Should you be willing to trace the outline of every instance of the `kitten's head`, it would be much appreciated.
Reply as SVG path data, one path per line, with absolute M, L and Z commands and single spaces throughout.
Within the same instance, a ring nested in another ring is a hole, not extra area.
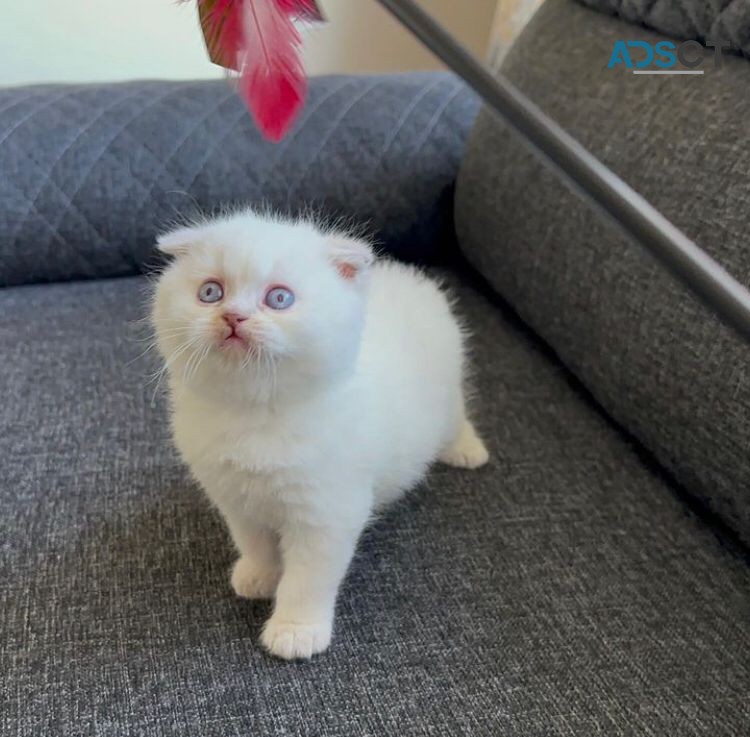
M 223 392 L 239 401 L 244 397 L 261 400 L 324 386 L 351 372 L 358 352 L 363 321 L 367 273 L 373 258 L 369 245 L 362 240 L 322 229 L 308 221 L 290 222 L 246 211 L 167 232 L 158 239 L 158 248 L 175 258 L 158 279 L 152 314 L 158 345 L 173 380 L 206 392 Z

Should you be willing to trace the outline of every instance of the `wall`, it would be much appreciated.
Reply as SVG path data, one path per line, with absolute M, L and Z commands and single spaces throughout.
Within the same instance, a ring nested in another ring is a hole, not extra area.
M 53 81 L 90 81 L 141 78 L 200 78 L 221 76 L 222 72 L 207 61 L 193 3 L 178 4 L 173 0 L 35 0 L 27 3 L 14 2 L 4 9 L 0 31 L 0 85 Z M 373 0 L 322 0 L 322 6 L 331 23 L 306 33 L 305 58 L 309 73 L 356 71 L 381 71 L 434 68 L 438 64 Z M 484 56 L 497 0 L 421 0 L 422 4 L 476 53 Z
M 491 59 L 493 68 L 497 66 L 510 48 L 515 39 L 522 31 L 544 0 L 500 0 L 495 15 L 491 36 Z

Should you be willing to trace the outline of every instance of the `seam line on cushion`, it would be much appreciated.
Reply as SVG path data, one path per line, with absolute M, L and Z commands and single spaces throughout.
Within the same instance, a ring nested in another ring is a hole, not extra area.
M 466 88 L 461 84 L 457 84 L 453 92 L 443 102 L 434 113 L 429 122 L 418 143 L 414 145 L 412 154 L 413 156 L 419 153 L 438 125 L 443 115 L 451 104 L 461 92 Z
M 29 199 L 29 208 L 11 237 L 11 242 L 16 242 L 32 210 L 40 213 L 37 203 L 46 183 L 53 187 L 63 201 L 67 203 L 69 210 L 75 213 L 88 228 L 93 235 L 97 243 L 108 246 L 107 241 L 78 207 L 73 200 L 111 142 L 117 138 L 121 131 L 117 131 L 114 136 L 110 137 L 103 147 L 96 155 L 92 163 L 79 181 L 75 191 L 70 195 L 62 190 L 52 176 L 53 170 L 76 142 L 109 112 L 119 105 L 129 101 L 139 94 L 140 90 L 136 89 L 118 97 L 115 101 L 106 106 L 91 120 L 76 133 L 72 140 L 66 144 L 46 171 L 41 185 Z M 76 252 L 91 267 L 91 254 L 84 254 L 76 245 L 63 238 L 59 239 L 70 249 Z M 60 213 L 54 225 L 50 223 L 55 234 L 59 234 L 60 225 L 67 212 L 64 208 L 60 208 Z M 133 265 L 132 260 L 116 245 L 116 249 L 126 264 Z M 31 159 L 34 164 L 41 169 L 41 164 Z M 136 116 L 146 109 L 147 105 L 139 111 Z
M 0 145 L 4 143 L 18 128 L 29 120 L 35 115 L 53 105 L 68 96 L 73 94 L 73 90 L 65 90 L 58 96 L 52 99 L 46 101 L 33 110 L 28 112 L 24 117 L 15 122 L 13 126 L 4 133 L 0 138 Z
M 711 30 L 718 25 L 723 28 L 727 36 L 731 41 L 733 45 L 738 51 L 743 52 L 744 50 L 740 41 L 739 37 L 734 34 L 734 29 L 731 23 L 726 23 L 724 19 L 733 9 L 738 4 L 738 0 L 731 0 L 716 18 Z
M 352 79 L 346 78 L 335 88 L 329 91 L 321 97 L 309 111 L 305 111 L 304 115 L 298 127 L 292 132 L 290 136 L 279 145 L 279 149 L 276 156 L 270 164 L 264 178 L 260 183 L 258 189 L 262 192 L 271 174 L 275 171 L 278 164 L 281 160 L 292 142 L 304 129 L 307 124 L 327 100 L 337 94 L 347 86 L 352 83 Z
M 115 130 L 114 135 L 110 135 L 107 140 L 97 153 L 94 159 L 80 179 L 77 187 L 70 199 L 70 206 L 85 220 L 101 242 L 108 246 L 107 241 L 103 236 L 88 220 L 71 200 L 76 197 L 110 145 L 135 121 L 147 111 L 164 102 L 171 95 L 180 89 L 172 87 L 163 93 L 148 101 Z M 133 254 L 129 250 L 125 251 L 117 244 L 115 247 L 124 262 L 137 272 L 139 268 Z M 137 88 L 133 93 L 119 99 L 122 104 L 143 92 Z M 110 111 L 115 105 L 109 107 Z M 55 182 L 55 186 L 59 189 Z
M 4 107 L 0 109 L 0 115 L 5 115 L 16 107 L 25 103 L 31 100 L 43 90 L 36 90 L 30 92 L 26 95 L 18 99 L 11 99 L 10 103 Z
M 385 142 L 380 155 L 384 158 L 394 142 L 418 104 L 444 80 L 439 78 L 432 82 L 429 86 L 424 88 L 417 94 L 412 99 L 409 104 L 405 109 Z
M 203 169 L 204 165 L 208 161 L 215 150 L 225 142 L 228 137 L 245 116 L 249 114 L 243 105 L 238 113 L 231 121 L 229 125 L 223 131 L 220 137 L 215 138 L 209 147 L 204 150 L 204 156 L 199 166 L 192 176 L 190 181 L 185 188 L 185 191 L 189 192 Z M 188 135 L 181 144 L 182 146 L 195 133 L 198 125 L 208 119 L 220 106 L 225 104 L 235 96 L 234 91 L 230 91 L 230 94 L 222 100 L 217 107 L 212 109 L 207 116 L 204 117 L 190 129 Z M 164 165 L 164 169 L 166 169 L 166 165 L 173 158 L 173 154 Z M 146 201 L 139 203 L 139 209 L 146 204 Z
M 287 187 L 287 200 L 289 198 L 294 189 L 296 189 L 310 170 L 314 165 L 330 139 L 348 114 L 359 104 L 369 96 L 373 91 L 382 86 L 384 80 L 380 79 L 373 82 L 358 96 L 351 101 L 339 114 L 321 140 L 320 144 L 300 174 L 294 181 L 292 185 Z
M 159 160 L 160 170 L 157 175 L 153 176 L 150 183 L 144 186 L 144 196 L 134 209 L 136 217 L 140 217 L 140 212 L 147 204 L 154 192 L 154 188 L 160 175 L 169 176 L 168 167 L 172 161 L 186 143 L 195 133 L 201 125 L 212 116 L 223 106 L 235 96 L 235 92 L 231 88 L 218 104 L 210 106 L 208 110 L 199 118 L 193 121 L 180 141 L 165 159 Z M 222 143 L 226 138 L 225 134 L 220 140 L 216 140 L 204 152 L 204 157 L 196 172 L 192 177 L 190 182 L 183 190 L 189 192 L 203 167 L 204 162 L 208 160 L 218 144 Z M 229 132 L 233 131 L 239 119 L 231 121 Z M 242 113 L 248 114 L 243 106 Z M 173 177 L 173 185 L 178 186 Z

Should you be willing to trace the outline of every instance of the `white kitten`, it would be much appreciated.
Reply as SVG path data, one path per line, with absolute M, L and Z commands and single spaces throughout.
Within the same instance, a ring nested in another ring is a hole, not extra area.
M 331 637 L 336 596 L 361 532 L 374 512 L 417 483 L 434 459 L 471 469 L 487 462 L 488 454 L 466 417 L 462 389 L 464 354 L 460 328 L 438 286 L 412 268 L 392 262 L 375 263 L 368 243 L 306 222 L 290 222 L 243 212 L 168 233 L 157 241 L 161 250 L 176 257 L 158 280 L 152 315 L 160 350 L 168 368 L 174 440 L 185 461 L 223 515 L 240 555 L 230 579 L 238 596 L 275 599 L 275 606 L 260 638 L 268 650 L 282 658 L 307 658 L 328 648 Z

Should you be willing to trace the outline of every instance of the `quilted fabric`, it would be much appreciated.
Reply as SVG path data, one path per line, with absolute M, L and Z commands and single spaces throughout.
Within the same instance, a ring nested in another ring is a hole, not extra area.
M 461 245 L 472 260 L 540 335 L 546 339 L 613 417 L 635 434 L 688 489 L 750 542 L 750 381 L 750 347 L 677 283 L 640 245 L 630 242 L 546 168 L 491 114 L 484 112 L 472 133 L 458 181 L 456 219 Z M 750 66 L 743 58 L 726 57 L 724 68 L 693 77 L 644 77 L 605 68 L 614 40 L 630 34 L 653 43 L 655 34 L 642 28 L 632 33 L 621 20 L 598 15 L 569 0 L 548 0 L 506 57 L 501 71 L 560 124 L 718 260 L 744 284 L 750 284 L 747 214 L 750 204 L 750 98 L 737 92 L 750 88 Z
M 684 40 L 691 39 L 715 45 L 750 56 L 750 1 L 742 0 L 578 0 L 585 5 L 620 17 L 632 23 L 642 24 L 650 28 L 673 37 Z
M 227 573 L 233 557 L 224 528 L 171 450 L 164 402 L 147 379 L 154 366 L 144 358 L 135 319 L 142 315 L 146 286 L 144 277 L 0 289 L 0 385 L 5 388 L 0 417 L 0 735 L 10 737 L 590 737 L 740 737 L 750 723 L 750 572 L 741 554 L 687 509 L 674 490 L 587 400 L 566 373 L 510 318 L 466 288 L 459 292 L 459 307 L 473 330 L 477 420 L 491 448 L 492 465 L 475 473 L 437 467 L 426 483 L 370 530 L 363 541 L 340 598 L 335 638 L 330 652 L 308 663 L 285 663 L 266 656 L 256 643 L 269 606 L 239 601 L 230 592 Z
M 179 216 L 232 203 L 269 203 L 276 209 L 293 212 L 313 206 L 330 217 L 347 216 L 368 224 L 385 249 L 407 260 L 433 261 L 452 246 L 452 189 L 466 134 L 477 108 L 476 98 L 448 74 L 417 73 L 391 76 L 317 78 L 311 81 L 309 99 L 299 122 L 285 140 L 277 145 L 263 141 L 231 87 L 223 82 L 138 82 L 114 85 L 41 86 L 0 90 L 0 285 L 139 273 L 153 259 L 154 233 Z

